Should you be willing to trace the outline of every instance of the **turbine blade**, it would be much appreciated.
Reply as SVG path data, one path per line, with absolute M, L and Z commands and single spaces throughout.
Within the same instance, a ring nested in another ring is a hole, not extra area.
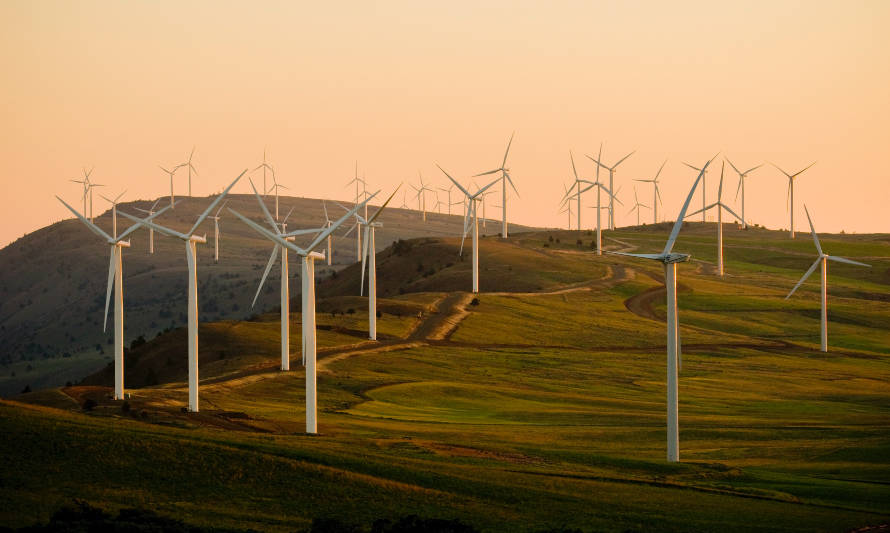
M 743 175 L 742 174 L 728 158 L 729 157 L 724 156 L 724 160 L 730 164 L 734 171 L 741 175 Z
M 724 209 L 734 216 L 740 223 L 744 224 L 744 222 L 742 218 L 735 212 L 729 207 L 721 202 L 721 203 L 718 204 Z
M 56 196 L 57 199 L 64 205 L 96 235 L 105 239 L 112 242 L 113 238 L 83 216 L 72 207 L 65 202 L 60 197 Z
M 353 208 L 339 219 L 321 232 L 306 249 L 307 253 L 312 251 L 319 244 L 330 234 L 334 231 L 345 221 L 352 216 L 380 192 L 378 191 L 372 194 L 371 194 L 364 200 L 360 203 L 355 204 Z
M 663 261 L 665 255 L 661 254 L 639 254 L 622 252 L 612 251 L 606 251 L 606 253 L 613 255 L 618 255 L 632 257 L 648 259 L 659 261 Z
M 260 206 L 264 216 L 269 225 L 274 228 L 278 233 L 278 226 L 265 205 L 263 199 L 258 193 L 251 179 L 249 177 L 249 182 L 256 198 Z
M 509 183 L 513 189 L 518 198 L 520 196 L 508 172 L 504 171 L 504 175 Z
M 815 245 L 820 256 L 823 255 L 823 252 L 812 222 L 809 214 L 806 205 L 804 205 L 805 209 L 805 213 L 806 213 L 811 230 L 811 234 L 813 238 Z
M 116 237 L 115 242 L 119 242 L 138 229 L 143 225 L 138 223 L 133 225 L 132 225 L 123 232 Z M 159 216 L 174 206 L 178 201 L 172 205 L 168 205 L 144 218 L 141 220 L 147 221 L 151 221 Z M 125 213 L 119 211 L 118 213 L 122 215 L 126 216 Z
M 612 166 L 613 170 L 624 161 L 628 158 L 635 153 L 635 150 L 633 151 L 622 158 L 616 163 Z
M 492 174 L 496 173 L 501 172 L 501 168 L 497 169 L 496 169 L 484 172 L 474 175 L 472 176 L 475 177 Z
M 389 203 L 401 186 L 401 182 L 390 196 L 378 210 L 372 215 L 368 221 L 369 224 L 373 222 L 382 212 L 386 208 Z
M 233 214 L 258 233 L 274 242 L 291 250 L 303 256 L 308 255 L 308 251 L 303 249 L 288 241 L 280 235 L 273 233 L 245 217 L 231 208 L 226 208 Z
M 227 203 L 228 201 L 227 199 L 220 207 L 217 211 L 215 216 L 218 217 L 220 213 Z
M 116 268 L 115 254 L 118 253 L 117 246 L 111 246 L 110 260 L 109 264 L 106 297 L 104 318 L 103 325 L 103 332 L 106 331 L 109 305 Z
M 186 234 L 189 236 L 193 235 L 200 225 L 214 208 L 223 200 L 228 193 L 247 171 L 245 168 L 233 181 L 207 208 L 200 216 L 189 232 Z
M 361 276 L 360 293 L 360 297 L 363 293 L 364 285 L 365 271 L 369 249 L 368 243 L 370 231 L 370 226 L 365 226 L 364 235 L 362 246 L 363 246 L 361 261 Z
M 506 164 L 507 159 L 510 149 L 515 133 L 515 130 L 511 135 L 510 139 L 509 139 L 501 167 L 504 168 Z
M 667 161 L 667 159 L 665 159 L 660 167 L 653 180 L 653 182 L 657 182 L 657 180 L 665 165 Z
M 292 207 L 288 212 L 284 218 L 282 222 L 282 224 L 286 223 L 287 220 L 295 208 L 296 207 Z
M 280 250 L 280 246 L 276 243 L 273 248 L 272 253 L 268 261 L 262 277 L 259 284 L 253 300 L 251 306 L 253 308 L 263 287 L 267 277 L 271 269 L 275 262 L 277 257 Z
M 801 174 L 805 171 L 812 167 L 814 164 L 815 166 L 816 161 L 815 161 L 803 169 L 799 171 L 791 176 L 789 177 L 793 178 Z
M 166 227 L 158 225 L 147 218 L 143 219 L 134 216 L 120 210 L 118 214 L 135 222 L 139 225 L 145 226 L 168 236 L 175 237 L 185 240 L 189 240 L 189 236 Z M 134 228 L 130 227 L 127 232 Z M 160 214 L 160 210 L 159 212 L 154 215 Z
M 436 166 L 459 188 L 457 189 L 461 190 L 467 197 L 471 197 L 471 194 L 463 187 L 451 176 L 440 166 L 439 166 L 437 162 Z
M 834 261 L 860 266 L 871 267 L 871 265 L 855 261 L 841 257 L 837 256 L 832 256 L 828 255 L 827 258 Z
M 785 298 L 787 300 L 797 289 L 813 272 L 819 265 L 821 261 L 821 257 L 816 259 L 816 260 L 806 272 L 796 285 L 793 288 Z

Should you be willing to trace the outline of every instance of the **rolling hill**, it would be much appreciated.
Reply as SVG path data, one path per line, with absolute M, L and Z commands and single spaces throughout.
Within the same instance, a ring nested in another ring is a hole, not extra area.
M 0 391 L 2 396 L 18 393 L 27 385 L 33 390 L 76 381 L 105 365 L 113 353 L 112 330 L 102 331 L 109 248 L 73 217 L 29 234 L 0 250 Z M 209 233 L 207 245 L 198 245 L 199 320 L 242 319 L 278 305 L 277 283 L 268 283 L 254 308 L 250 306 L 271 250 L 270 244 L 224 210 L 221 218 L 220 263 L 213 262 L 213 224 L 208 219 L 200 231 Z M 148 231 L 139 229 L 131 238 L 131 247 L 123 252 L 126 344 L 141 338 L 150 339 L 165 330 L 175 329 L 185 323 L 187 270 L 181 242 L 155 234 L 155 254 L 148 255 Z M 462 217 L 430 213 L 425 224 L 417 211 L 389 208 L 379 217 L 385 226 L 377 231 L 376 245 L 381 250 L 396 240 L 425 236 L 456 236 L 462 231 Z M 293 207 L 287 228 L 319 227 L 325 222 L 321 200 L 280 197 L 281 217 Z M 209 203 L 208 198 L 188 198 L 160 217 L 159 222 L 175 229 L 188 228 Z M 345 228 L 334 238 L 334 265 L 317 267 L 317 276 L 322 279 L 356 261 L 354 234 L 342 238 Z M 259 221 L 260 211 L 253 195 L 230 195 L 227 206 Z M 137 214 L 135 207 L 147 209 L 154 201 L 143 200 L 119 204 L 120 211 Z M 96 224 L 111 233 L 111 210 L 96 217 Z M 332 218 L 343 212 L 336 204 L 328 201 L 328 210 Z M 292 283 L 291 292 L 299 300 L 300 283 Z M 492 223 L 481 231 L 496 232 L 500 226 Z M 121 231 L 130 225 L 128 220 L 119 217 Z M 277 276 L 277 264 L 270 275 Z M 512 226 L 520 231 L 528 228 Z
M 481 240 L 480 295 L 464 292 L 470 281 L 467 262 L 455 261 L 456 239 L 435 236 L 397 241 L 379 253 L 380 295 L 379 342 L 366 340 L 367 299 L 357 296 L 358 268 L 349 265 L 318 283 L 319 436 L 304 435 L 304 375 L 299 363 L 300 313 L 291 314 L 292 372 L 278 371 L 278 315 L 270 312 L 245 320 L 222 320 L 201 324 L 201 413 L 185 413 L 185 335 L 176 328 L 133 348 L 127 355 L 127 403 L 109 400 L 111 375 L 103 369 L 78 385 L 24 394 L 0 403 L 0 424 L 2 452 L 9 462 L 0 487 L 0 522 L 16 527 L 43 520 L 75 497 L 112 512 L 127 507 L 148 508 L 198 526 L 287 531 L 308 528 L 313 519 L 334 518 L 368 529 L 372 521 L 410 515 L 459 520 L 483 531 L 652 531 L 846 531 L 890 522 L 890 330 L 890 241 L 886 235 L 823 235 L 825 251 L 868 262 L 872 269 L 832 265 L 829 289 L 829 353 L 819 352 L 819 285 L 811 279 L 790 301 L 783 298 L 814 258 L 812 241 L 758 228 L 741 231 L 726 225 L 726 277 L 714 276 L 715 225 L 691 223 L 683 230 L 675 250 L 692 252 L 697 260 L 681 265 L 678 278 L 683 361 L 680 377 L 680 464 L 665 463 L 665 298 L 660 265 L 624 257 L 592 254 L 589 232 L 533 231 Z M 668 227 L 659 225 L 607 231 L 605 245 L 610 250 L 656 251 L 662 248 Z

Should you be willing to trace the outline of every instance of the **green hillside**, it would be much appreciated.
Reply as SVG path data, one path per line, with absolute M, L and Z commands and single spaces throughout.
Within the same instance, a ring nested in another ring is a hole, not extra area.
M 812 278 L 789 301 L 783 298 L 816 257 L 811 239 L 804 234 L 791 242 L 785 233 L 725 226 L 726 277 L 715 277 L 715 225 L 686 225 L 674 250 L 693 253 L 696 260 L 679 266 L 679 304 L 683 357 L 679 383 L 681 464 L 665 463 L 665 298 L 660 264 L 592 252 L 590 232 L 542 231 L 481 239 L 480 295 L 470 295 L 469 256 L 457 257 L 458 239 L 426 237 L 397 243 L 378 253 L 380 298 L 379 342 L 367 341 L 367 299 L 358 296 L 358 268 L 346 267 L 318 282 L 319 436 L 304 435 L 304 375 L 300 360 L 300 313 L 291 314 L 292 372 L 278 371 L 278 315 L 272 311 L 250 320 L 225 320 L 201 324 L 201 413 L 183 413 L 187 394 L 184 332 L 172 329 L 127 354 L 127 404 L 110 400 L 111 371 L 104 369 L 78 385 L 25 394 L 0 403 L 2 453 L 7 460 L 0 481 L 0 525 L 20 527 L 45 520 L 75 497 L 112 512 L 128 507 L 148 508 L 199 526 L 291 531 L 307 528 L 313 519 L 331 517 L 369 529 L 373 520 L 410 515 L 456 519 L 483 531 L 543 531 L 557 527 L 588 531 L 846 531 L 890 522 L 890 301 L 890 239 L 885 235 L 823 235 L 824 251 L 873 264 L 871 269 L 832 264 L 829 276 L 829 354 L 819 352 L 819 282 Z M 669 228 L 662 224 L 605 233 L 608 250 L 660 252 Z

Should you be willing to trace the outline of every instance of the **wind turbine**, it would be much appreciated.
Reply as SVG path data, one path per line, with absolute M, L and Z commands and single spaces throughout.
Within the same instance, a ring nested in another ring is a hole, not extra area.
M 712 204 L 703 209 L 706 210 L 711 209 L 716 207 L 717 211 L 717 232 L 718 254 L 718 275 L 722 277 L 724 273 L 723 242 L 722 210 L 725 209 L 742 223 L 742 218 L 737 215 L 731 208 L 722 202 L 722 189 L 724 174 L 724 165 L 721 165 L 721 175 L 718 190 L 718 201 Z M 688 217 L 695 216 L 700 210 L 686 216 Z
M 197 177 L 198 173 L 192 164 L 192 158 L 195 151 L 194 145 L 193 148 L 189 156 L 187 161 L 179 165 L 181 167 L 187 167 L 189 172 L 188 179 L 188 196 L 191 197 L 192 195 L 191 185 L 192 175 L 192 171 Z
M 159 165 L 159 167 L 161 170 L 169 175 L 170 183 L 170 198 L 171 202 L 170 204 L 175 210 L 174 184 L 173 180 L 175 173 L 183 164 L 178 165 L 174 166 L 169 170 Z
M 502 205 L 502 238 L 506 239 L 508 236 L 507 209 L 507 190 L 506 186 L 508 182 L 518 197 L 519 194 L 509 174 L 509 169 L 505 166 L 515 132 L 511 136 L 507 146 L 501 166 L 498 168 L 475 175 L 474 177 L 493 174 L 497 173 L 501 173 Z M 484 208 L 483 204 L 483 226 L 485 221 Z
M 770 163 L 788 178 L 788 202 L 790 213 L 790 237 L 793 239 L 795 235 L 794 230 L 794 194 L 793 187 L 795 178 L 814 165 L 815 161 L 795 174 L 789 174 L 773 163 Z
M 571 201 L 562 203 L 566 206 L 558 212 L 561 213 L 566 212 L 568 217 L 568 223 L 567 228 L 570 232 L 571 228 L 572 212 Z M 565 194 L 564 197 L 565 198 L 569 197 L 570 193 L 570 189 L 574 188 L 574 182 L 571 187 L 563 184 Z
M 438 190 L 445 192 L 448 196 L 447 207 L 448 205 L 448 215 L 451 215 L 451 205 L 453 205 L 451 201 L 451 193 L 454 187 L 453 183 L 447 189 L 439 186 Z M 407 193 L 407 189 L 405 192 Z
M 707 172 L 706 169 L 703 175 L 702 173 L 702 209 L 698 212 L 701 212 L 702 216 L 702 223 L 706 222 L 706 180 Z M 683 162 L 683 164 L 692 169 L 701 173 L 702 169 L 688 163 Z
M 306 433 L 317 434 L 316 358 L 315 317 L 315 293 L 314 260 L 324 258 L 323 254 L 313 251 L 325 238 L 366 204 L 377 193 L 374 193 L 361 203 L 356 203 L 346 214 L 326 228 L 322 228 L 307 248 L 300 248 L 286 238 L 307 230 L 300 230 L 280 235 L 277 229 L 273 232 L 252 221 L 230 208 L 228 210 L 261 235 L 273 241 L 279 246 L 295 252 L 303 257 L 301 277 L 302 285 L 303 362 L 306 367 Z M 275 222 L 263 206 L 264 214 L 271 225 L 275 228 Z
M 701 169 L 676 220 L 667 242 L 661 254 L 641 254 L 622 252 L 608 252 L 611 254 L 635 257 L 658 261 L 664 264 L 667 299 L 667 453 L 667 459 L 670 463 L 679 461 L 678 405 L 678 366 L 680 362 L 680 346 L 676 294 L 676 284 L 677 264 L 689 260 L 691 255 L 671 252 L 684 220 L 685 215 L 697 186 L 702 179 L 713 157 Z
M 640 179 L 634 180 L 640 182 L 653 183 L 654 187 L 653 200 L 653 224 L 658 224 L 658 213 L 657 208 L 658 204 L 661 200 L 660 195 L 658 184 L 658 178 L 666 163 L 667 158 L 662 164 L 658 171 L 653 179 Z M 636 195 L 636 188 L 635 193 Z
M 745 179 L 748 174 L 761 167 L 764 164 L 760 164 L 749 169 L 744 172 L 739 171 L 731 161 L 726 156 L 725 159 L 731 166 L 739 176 L 739 184 L 737 190 L 736 197 L 737 199 L 741 191 L 741 215 L 743 227 L 747 230 L 747 224 L 745 216 Z
M 186 257 L 188 265 L 188 385 L 189 392 L 188 407 L 189 412 L 198 412 L 199 408 L 198 399 L 198 320 L 197 279 L 196 274 L 197 266 L 196 243 L 206 243 L 206 236 L 196 236 L 195 232 L 216 206 L 221 203 L 229 191 L 241 178 L 247 172 L 246 168 L 203 212 L 188 232 L 182 233 L 160 225 L 153 222 L 148 219 L 143 219 L 121 212 L 122 215 L 142 225 L 153 229 L 163 234 L 183 240 L 185 244 Z
M 115 237 L 117 236 L 117 209 L 116 209 L 118 201 L 126 192 L 126 189 L 116 197 L 113 200 L 101 194 L 100 193 L 100 197 L 112 204 L 112 236 Z
M 325 255 L 328 267 L 332 265 L 333 251 L 333 244 L 332 240 L 333 236 L 332 234 L 328 234 L 327 239 L 327 251 Z M 325 217 L 325 228 L 330 228 L 332 222 L 329 217 L 328 213 L 326 209 L 326 204 L 323 200 L 323 209 Z
M 613 165 L 611 167 L 606 165 L 601 162 L 601 155 L 596 159 L 590 158 L 599 166 L 609 171 L 609 191 L 614 191 L 614 175 L 617 168 L 621 163 L 635 153 L 635 150 L 634 150 L 619 160 Z M 609 200 L 609 229 L 615 230 L 614 203 L 614 195 Z
M 459 255 L 462 255 L 463 245 L 469 230 L 469 225 L 472 224 L 472 293 L 478 293 L 478 221 L 477 204 L 481 195 L 501 178 L 496 179 L 483 187 L 472 194 L 463 187 L 440 166 L 436 165 L 458 188 L 465 196 L 467 200 L 467 206 L 465 210 L 465 214 L 464 227 Z
M 825 254 L 822 249 L 806 206 L 804 206 L 816 248 L 819 256 L 816 260 L 785 298 L 787 300 L 809 276 L 813 273 L 817 266 L 821 266 L 821 352 L 828 352 L 827 337 L 827 274 L 828 266 L 827 261 L 830 260 L 859 266 L 872 267 L 869 265 L 841 257 Z
M 150 216 L 154 214 L 156 206 L 160 201 L 160 197 L 152 204 L 148 210 L 146 210 L 136 207 L 133 208 Z M 152 254 L 154 253 L 154 236 L 153 238 L 154 230 L 151 228 L 149 228 L 149 253 Z
M 382 227 L 382 223 L 375 221 L 386 207 L 401 185 L 401 183 L 382 206 L 368 219 L 355 215 L 358 220 L 358 224 L 364 227 L 364 244 L 365 248 L 362 258 L 362 270 L 360 290 L 360 296 L 364 291 L 364 286 L 365 264 L 368 263 L 369 329 L 369 340 L 377 340 L 376 318 L 376 264 L 375 231 L 377 227 Z
M 251 171 L 255 172 L 260 169 L 264 170 L 263 171 L 263 196 L 265 197 L 268 191 L 267 186 L 266 175 L 266 171 L 269 170 L 272 174 L 274 181 L 274 169 L 271 165 L 266 162 L 266 151 L 264 147 L 263 156 L 263 162 Z
M 354 178 L 347 183 L 346 187 L 354 183 L 356 188 L 355 195 L 354 203 L 358 204 L 361 193 L 359 187 L 360 184 L 364 185 L 364 180 L 358 176 L 357 169 L 357 160 L 355 166 L 355 174 Z M 362 249 L 361 236 L 361 232 L 356 232 L 356 261 L 360 260 Z
M 280 220 L 279 215 L 279 189 L 289 189 L 287 187 L 278 183 L 273 172 L 273 184 L 271 188 L 274 192 L 275 196 L 275 219 L 276 221 Z
M 601 204 L 601 193 L 605 191 L 611 204 L 616 201 L 623 205 L 611 189 L 602 184 L 599 178 L 599 165 L 597 168 L 597 178 L 595 182 L 584 181 L 590 185 L 581 190 L 579 186 L 578 196 L 595 187 L 597 188 L 597 199 L 596 210 L 597 214 L 596 235 L 596 243 L 597 255 L 602 255 L 602 234 L 601 215 L 603 207 Z M 585 156 L 597 163 L 599 158 L 595 159 L 588 155 Z M 580 200 L 578 204 L 580 210 Z M 600 151 L 601 155 L 601 144 Z
M 434 191 L 425 185 L 422 178 L 422 173 L 418 172 L 420 183 L 420 188 L 417 187 L 412 184 L 409 185 L 417 191 L 417 196 L 418 202 L 418 209 L 422 211 L 422 218 L 425 223 L 426 219 L 426 212 L 425 195 L 426 191 Z
M 646 206 L 638 201 L 637 192 L 636 187 L 634 187 L 634 198 L 635 202 L 634 205 L 628 214 L 633 213 L 635 210 L 637 213 L 637 226 L 640 226 L 640 208 L 647 208 L 650 206 Z
M 123 240 L 140 227 L 138 224 L 134 224 L 119 236 L 110 236 L 57 196 L 58 200 L 74 214 L 91 232 L 104 239 L 110 247 L 110 255 L 105 309 L 103 325 L 103 331 L 106 331 L 109 304 L 113 284 L 115 297 L 114 310 L 114 399 L 119 400 L 124 398 L 124 368 L 123 349 L 124 345 L 123 330 L 123 297 L 122 274 L 122 248 L 130 246 L 130 242 Z M 171 207 L 168 206 L 149 217 L 147 220 L 153 219 Z
M 577 228 L 580 232 L 581 226 L 581 196 L 584 191 L 581 190 L 582 183 L 587 184 L 592 184 L 592 182 L 585 180 L 579 178 L 577 172 L 573 157 L 572 151 L 570 149 L 570 159 L 573 172 L 574 180 L 571 186 L 569 187 L 561 201 L 564 203 L 571 200 L 571 198 L 577 198 L 577 208 L 576 212 L 577 218 Z M 577 189 L 577 193 L 571 194 L 573 189 Z
M 219 208 L 214 216 L 208 217 L 214 220 L 214 234 L 215 238 L 214 249 L 214 262 L 218 264 L 219 258 L 219 227 L 220 213 L 226 204 L 228 200 L 226 200 Z
M 68 180 L 72 182 L 82 184 L 82 190 L 83 212 L 84 216 L 87 216 L 88 212 L 87 204 L 88 192 L 89 194 L 91 189 L 90 184 L 90 175 L 94 169 L 91 168 L 89 172 L 84 168 L 82 169 L 84 176 L 82 180 L 72 179 Z

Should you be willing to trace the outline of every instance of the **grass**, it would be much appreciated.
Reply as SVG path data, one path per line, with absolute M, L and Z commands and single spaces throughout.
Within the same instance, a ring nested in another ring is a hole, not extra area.
M 134 389 L 130 414 L 104 399 L 92 413 L 82 413 L 67 395 L 54 390 L 20 397 L 25 403 L 0 402 L 0 433 L 0 452 L 10 460 L 0 476 L 0 524 L 20 526 L 42 520 L 76 496 L 108 509 L 143 505 L 198 525 L 289 531 L 306 527 L 313 517 L 333 516 L 363 523 L 410 514 L 459 519 L 485 531 L 539 531 L 560 526 L 596 531 L 842 531 L 890 521 L 890 339 L 886 327 L 890 284 L 873 272 L 854 270 L 830 275 L 829 354 L 818 352 L 818 299 L 809 287 L 788 301 L 782 299 L 802 272 L 795 261 L 810 253 L 803 238 L 791 244 L 782 236 L 754 229 L 732 237 L 733 246 L 753 248 L 757 253 L 732 256 L 725 279 L 716 279 L 705 262 L 681 265 L 679 298 L 683 352 L 679 402 L 681 464 L 665 463 L 665 373 L 664 293 L 659 293 L 661 268 L 644 261 L 580 253 L 570 232 L 523 234 L 504 244 L 485 238 L 492 264 L 510 266 L 517 280 L 481 273 L 491 284 L 448 340 L 408 345 L 400 340 L 447 292 L 411 292 L 380 299 L 380 332 L 401 348 L 322 362 L 318 382 L 320 436 L 304 436 L 304 374 L 298 363 L 290 373 L 276 372 L 279 318 L 273 313 L 249 322 L 220 322 L 202 325 L 201 414 L 184 416 L 184 365 L 171 365 L 160 386 Z M 366 299 L 330 294 L 319 302 L 319 348 L 365 343 Z M 134 370 L 185 350 L 178 332 L 171 332 L 134 351 Z M 860 236 L 825 238 L 849 257 L 890 256 L 890 243 Z M 660 249 L 662 233 L 640 229 L 606 233 L 607 243 L 614 238 L 645 251 Z M 714 239 L 695 226 L 678 241 L 677 250 L 699 250 L 704 261 Z M 420 289 L 437 276 L 465 283 L 453 265 L 409 283 Z M 299 360 L 299 314 L 292 315 L 291 344 L 295 363 Z M 357 276 L 346 269 L 335 280 L 349 287 Z M 548 272 L 550 261 L 562 261 L 568 273 Z M 431 241 L 426 251 L 447 249 L 448 241 Z M 523 278 L 540 260 L 543 272 Z M 774 254 L 787 256 L 789 263 L 767 260 Z M 869 260 L 886 269 L 886 259 Z

